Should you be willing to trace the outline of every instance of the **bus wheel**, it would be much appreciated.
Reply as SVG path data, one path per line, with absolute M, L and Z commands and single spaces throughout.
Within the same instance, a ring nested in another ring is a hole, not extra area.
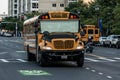
M 84 63 L 84 54 L 80 55 L 82 56 L 77 60 L 77 66 L 79 67 L 83 67 Z
M 27 45 L 27 60 L 30 61 L 34 61 L 35 59 L 35 55 L 31 53 L 30 53 L 29 49 L 29 45 Z

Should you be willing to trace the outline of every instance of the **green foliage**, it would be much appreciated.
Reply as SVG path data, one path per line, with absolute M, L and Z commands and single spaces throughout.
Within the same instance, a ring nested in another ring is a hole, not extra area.
M 22 31 L 23 29 L 23 24 L 24 20 L 20 19 L 20 16 L 19 18 L 11 17 L 6 17 L 4 20 L 4 22 L 11 22 L 9 23 L 3 23 L 1 24 L 1 28 L 4 29 L 8 30 L 15 31 L 16 27 L 16 23 L 17 21 L 17 26 L 19 31 Z M 26 16 L 26 19 L 28 19 L 37 15 L 40 15 L 40 13 L 36 12 L 31 12 L 33 13 L 28 13 L 23 16 Z
M 28 19 L 38 15 L 40 15 L 40 13 L 36 12 L 31 12 L 33 13 L 29 13 L 25 14 L 26 18 Z
M 75 11 L 79 10 L 81 11 L 80 15 L 81 21 L 82 23 L 80 24 L 95 24 L 96 26 L 97 21 L 97 17 L 102 19 L 103 30 L 105 30 L 102 32 L 106 32 L 104 33 L 105 35 L 107 30 L 108 28 L 110 33 L 111 31 L 111 34 L 120 34 L 120 0 L 96 0 L 93 2 L 91 2 L 87 5 L 82 2 L 84 0 L 80 0 L 80 1 L 76 3 L 72 3 L 68 5 L 69 6 L 65 8 L 65 10 L 73 12 L 77 12 Z M 99 11 L 95 11 L 95 7 L 97 6 L 99 7 Z

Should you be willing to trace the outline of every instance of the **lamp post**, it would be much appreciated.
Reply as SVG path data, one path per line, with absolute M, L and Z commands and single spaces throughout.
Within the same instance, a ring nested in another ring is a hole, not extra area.
M 108 12 L 107 15 L 108 16 L 107 23 L 107 28 L 106 35 L 109 35 L 109 27 L 110 27 L 109 23 L 110 15 L 112 13 Z
M 96 22 L 97 27 L 99 27 L 99 10 L 100 10 L 99 6 L 95 6 L 96 16 L 97 21 Z
M 80 9 L 79 10 L 78 8 L 77 13 L 80 17 Z
M 80 17 L 80 9 L 77 9 L 76 11 L 79 17 Z M 80 22 L 81 23 L 79 19 L 79 26 L 81 25 Z M 79 27 L 79 29 L 80 31 L 81 27 Z

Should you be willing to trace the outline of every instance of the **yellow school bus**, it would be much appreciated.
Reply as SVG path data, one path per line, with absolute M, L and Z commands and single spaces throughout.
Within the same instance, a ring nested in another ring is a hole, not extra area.
M 82 36 L 82 40 L 83 42 L 87 42 L 89 37 L 92 37 L 93 39 L 93 43 L 98 43 L 99 42 L 100 32 L 99 28 L 94 25 L 84 25 L 81 30 L 83 30 L 85 34 L 86 35 Z
M 81 36 L 82 34 L 80 31 L 80 20 L 78 15 L 70 12 L 62 11 L 64 12 L 50 12 L 44 13 L 42 14 L 27 20 L 24 23 L 23 33 L 24 35 L 25 41 L 24 43 L 25 49 L 27 52 L 27 56 L 29 61 L 34 60 L 36 60 L 37 61 L 39 65 L 44 66 L 48 65 L 50 62 L 55 61 L 76 61 L 78 66 L 81 67 L 83 66 L 84 62 L 84 44 L 81 40 Z

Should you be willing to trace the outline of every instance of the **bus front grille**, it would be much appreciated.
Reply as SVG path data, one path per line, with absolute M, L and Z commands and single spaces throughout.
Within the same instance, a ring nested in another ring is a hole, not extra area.
M 72 49 L 74 46 L 74 40 L 56 40 L 52 43 L 54 44 L 54 48 L 59 49 Z

